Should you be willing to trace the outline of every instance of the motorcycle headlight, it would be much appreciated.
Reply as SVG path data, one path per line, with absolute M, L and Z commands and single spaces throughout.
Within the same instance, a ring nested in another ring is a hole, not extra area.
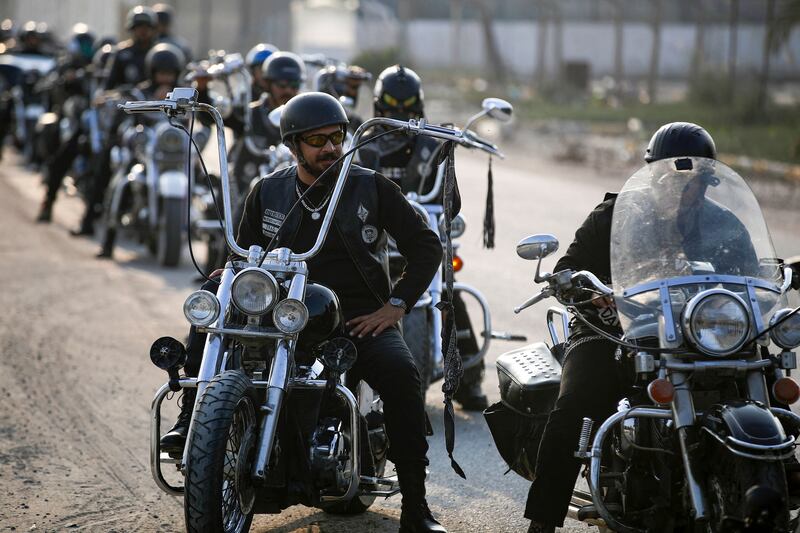
M 294 334 L 300 332 L 306 325 L 308 321 L 309 313 L 307 308 L 304 303 L 298 300 L 287 298 L 277 304 L 273 312 L 273 320 L 276 327 L 285 334 Z
M 466 227 L 466 223 L 464 218 L 462 214 L 457 214 L 451 222 L 451 238 L 455 239 L 460 237 L 464 234 Z M 439 216 L 439 229 L 440 235 L 445 235 L 445 228 L 444 215 Z
M 725 356 L 737 352 L 747 340 L 750 327 L 750 320 L 747 306 L 741 298 L 732 292 L 722 289 L 713 289 L 700 293 L 690 300 L 684 309 L 683 316 L 683 328 L 688 340 L 702 352 L 712 356 Z
M 787 350 L 790 350 L 800 346 L 800 313 L 796 313 L 771 330 L 770 335 L 772 340 L 780 347 Z M 770 321 L 770 327 L 779 321 L 791 313 L 792 309 L 781 309 L 773 315 Z
M 231 295 L 233 303 L 239 310 L 248 315 L 258 316 L 267 313 L 273 306 L 278 294 L 278 283 L 270 273 L 255 267 L 251 267 L 243 270 L 236 276 L 232 284 Z
M 185 141 L 184 134 L 180 131 L 171 127 L 162 129 L 157 138 L 157 146 L 159 150 L 172 153 L 184 151 Z
M 208 326 L 215 322 L 219 316 L 220 312 L 220 305 L 218 300 L 214 294 L 205 290 L 199 290 L 189 295 L 184 304 L 183 308 L 184 314 L 187 319 L 193 326 L 200 327 Z

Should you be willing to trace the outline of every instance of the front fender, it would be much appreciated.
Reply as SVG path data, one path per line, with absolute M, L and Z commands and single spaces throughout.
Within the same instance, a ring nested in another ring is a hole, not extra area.
M 765 405 L 754 401 L 734 401 L 712 406 L 701 419 L 700 426 L 705 433 L 713 438 L 734 454 L 752 459 L 767 460 L 783 459 L 792 455 L 794 450 L 794 437 L 786 435 L 780 422 Z
M 188 177 L 181 171 L 170 170 L 160 174 L 158 178 L 158 184 L 159 196 L 163 198 L 185 198 L 187 193 L 188 181 Z

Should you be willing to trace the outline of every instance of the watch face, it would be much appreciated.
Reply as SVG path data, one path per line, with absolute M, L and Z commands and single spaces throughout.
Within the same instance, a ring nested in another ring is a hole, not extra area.
M 389 303 L 394 306 L 403 308 L 403 309 L 407 308 L 405 303 L 402 299 L 393 297 L 394 298 L 390 298 Z

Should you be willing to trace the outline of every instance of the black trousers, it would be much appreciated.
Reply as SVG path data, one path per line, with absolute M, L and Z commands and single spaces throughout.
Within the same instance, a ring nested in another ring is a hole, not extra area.
M 562 526 L 581 463 L 573 455 L 577 448 L 583 417 L 593 418 L 596 427 L 615 411 L 618 401 L 624 396 L 624 387 L 619 372 L 619 366 L 614 359 L 615 345 L 603 339 L 589 340 L 585 337 L 573 337 L 568 347 L 563 369 L 559 395 L 555 408 L 550 414 L 540 443 L 534 479 L 529 491 L 525 514 L 528 519 L 551 526 Z
M 45 200 L 51 206 L 55 201 L 59 190 L 65 176 L 78 154 L 78 142 L 80 134 L 77 131 L 67 142 L 61 145 L 53 156 L 47 160 L 46 164 L 47 172 L 47 190 Z
M 427 457 L 426 422 L 420 376 L 412 355 L 398 329 L 393 327 L 383 331 L 378 337 L 351 338 L 358 350 L 358 359 L 351 371 L 358 379 L 363 380 L 379 393 L 384 404 L 384 418 L 390 444 L 388 458 L 400 468 L 419 469 L 428 464 Z M 187 376 L 196 377 L 201 364 L 206 335 L 199 333 L 192 326 L 187 347 L 188 357 L 184 368 Z M 216 293 L 217 285 L 212 282 L 206 282 L 202 288 Z

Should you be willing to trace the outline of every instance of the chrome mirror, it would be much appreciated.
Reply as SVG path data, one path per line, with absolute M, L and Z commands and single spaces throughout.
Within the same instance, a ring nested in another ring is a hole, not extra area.
M 284 108 L 284 105 L 280 105 L 268 113 L 268 118 L 271 124 L 276 128 L 280 129 L 280 121 L 282 112 Z
M 511 120 L 513 113 L 513 106 L 508 102 L 502 99 L 496 98 L 487 98 L 482 101 L 482 107 L 485 113 L 491 117 L 502 122 L 508 122 Z
M 339 101 L 344 108 L 347 109 L 354 109 L 355 107 L 355 99 L 351 97 L 347 96 L 340 96 Z
M 519 242 L 516 249 L 518 256 L 527 260 L 534 260 L 541 259 L 550 255 L 559 249 L 559 243 L 556 237 L 550 234 L 537 234 L 528 237 Z

